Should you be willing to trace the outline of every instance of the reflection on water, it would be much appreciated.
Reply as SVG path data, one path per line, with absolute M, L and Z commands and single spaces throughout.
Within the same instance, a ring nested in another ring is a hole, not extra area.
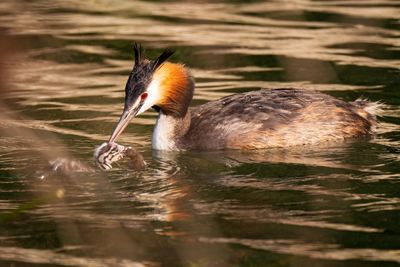
M 0 266 L 11 266 L 145 266 L 344 266 L 394 266 L 400 263 L 399 232 L 400 196 L 398 192 L 400 135 L 399 128 L 400 6 L 396 1 L 385 0 L 367 1 L 226 1 L 177 2 L 167 1 L 134 1 L 19 0 L 0 2 L 2 43 L 0 47 L 1 73 L 0 172 Z M 108 138 L 121 112 L 123 104 L 123 88 L 133 60 L 132 41 L 142 42 L 151 58 L 168 46 L 177 50 L 171 60 L 188 64 L 196 78 L 196 92 L 193 106 L 233 93 L 268 87 L 299 87 L 324 91 L 346 100 L 362 97 L 383 101 L 387 106 L 375 139 L 321 147 L 249 152 L 242 151 L 163 153 L 150 150 L 150 137 L 156 114 L 151 111 L 134 120 L 120 139 L 121 144 L 129 144 L 141 151 L 149 165 L 145 171 L 129 171 L 123 162 L 110 172 L 55 174 L 44 178 L 37 174 L 49 161 L 59 157 L 73 158 L 91 169 L 93 148 Z

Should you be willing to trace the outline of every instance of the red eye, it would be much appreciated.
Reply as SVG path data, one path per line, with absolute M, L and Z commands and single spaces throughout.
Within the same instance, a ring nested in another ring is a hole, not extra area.
M 147 93 L 143 93 L 141 96 L 141 100 L 144 101 L 148 96 L 148 94 Z

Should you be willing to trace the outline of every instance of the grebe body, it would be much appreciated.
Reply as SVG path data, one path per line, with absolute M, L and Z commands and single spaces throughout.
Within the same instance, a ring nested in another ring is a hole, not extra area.
M 295 146 L 342 140 L 353 137 L 362 136 L 373 134 L 376 122 L 373 115 L 365 111 L 369 102 L 359 101 L 348 103 L 319 92 L 294 89 L 274 89 L 270 90 L 262 90 L 228 96 L 216 101 L 209 102 L 188 113 L 182 118 L 170 117 L 160 112 L 153 135 L 153 148 L 160 150 L 204 150 L 227 149 L 257 149 Z
M 152 149 L 163 150 L 209 150 L 232 149 L 259 149 L 305 145 L 336 141 L 373 134 L 376 126 L 376 111 L 379 104 L 362 100 L 357 100 L 349 103 L 319 92 L 299 89 L 286 88 L 254 91 L 230 95 L 189 110 L 189 106 L 194 92 L 194 82 L 188 70 L 182 65 L 165 61 L 173 52 L 165 51 L 156 61 L 149 61 L 141 58 L 141 48 L 135 44 L 135 65 L 126 85 L 125 105 L 123 114 L 109 141 L 114 142 L 132 118 L 150 108 L 154 108 L 159 114 L 153 134 L 152 141 Z

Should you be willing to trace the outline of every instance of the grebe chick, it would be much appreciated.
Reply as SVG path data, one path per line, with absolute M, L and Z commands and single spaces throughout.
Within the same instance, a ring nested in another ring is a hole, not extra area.
M 115 143 L 107 143 L 105 142 L 96 148 L 93 155 L 95 163 L 99 167 L 104 170 L 109 170 L 112 168 L 112 164 L 124 158 L 128 158 L 128 164 L 131 169 L 138 170 L 142 170 L 146 168 L 146 163 L 142 155 L 133 148 L 129 146 L 125 146 Z
M 111 144 L 107 143 L 103 143 L 94 150 L 94 159 L 97 166 L 104 170 L 108 170 L 112 168 L 112 164 L 124 158 L 128 161 L 128 165 L 131 169 L 139 171 L 146 168 L 146 163 L 142 155 L 133 148 L 129 146 L 125 146 L 114 143 Z M 56 159 L 50 160 L 46 166 L 35 173 L 40 179 L 44 179 L 47 177 L 55 175 L 72 175 L 80 173 L 94 173 L 99 170 L 86 163 L 73 158 L 57 157 Z
M 128 78 L 125 89 L 125 104 L 123 113 L 115 129 L 110 138 L 109 143 L 113 143 L 125 128 L 132 118 L 142 113 L 148 109 L 153 108 L 159 113 L 152 139 L 152 148 L 158 150 L 207 150 L 230 149 L 261 149 L 277 147 L 286 147 L 335 141 L 373 134 L 376 124 L 376 108 L 379 104 L 361 100 L 348 103 L 323 93 L 305 90 L 288 88 L 256 91 L 231 95 L 202 105 L 192 110 L 188 109 L 194 93 L 194 81 L 187 68 L 180 64 L 165 62 L 174 53 L 168 50 L 164 51 L 157 59 L 152 61 L 142 58 L 142 51 L 140 45 L 134 44 L 135 60 L 133 69 Z

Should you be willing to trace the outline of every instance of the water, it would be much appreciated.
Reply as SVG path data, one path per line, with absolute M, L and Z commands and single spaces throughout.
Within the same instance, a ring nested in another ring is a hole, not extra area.
M 400 121 L 400 3 L 394 0 L 356 1 L 315 1 L 303 0 L 275 1 L 193 2 L 101 0 L 91 1 L 10 0 L 0 2 L 0 27 L 2 34 L 2 48 L 13 52 L 6 54 L 5 67 L 13 70 L 0 77 L 8 85 L 3 87 L 0 132 L 0 266 L 336 266 L 396 266 L 400 264 L 400 181 L 399 177 Z M 133 62 L 133 40 L 142 43 L 147 49 L 147 57 L 154 58 L 167 46 L 177 50 L 171 61 L 184 63 L 192 69 L 197 85 L 192 107 L 232 93 L 267 87 L 299 87 L 323 91 L 347 101 L 362 97 L 387 104 L 377 138 L 324 147 L 307 148 L 288 151 L 158 153 L 150 150 L 151 133 L 157 113 L 151 111 L 134 120 L 118 141 L 122 144 L 129 144 L 142 152 L 149 167 L 140 173 L 129 170 L 123 162 L 110 172 L 39 176 L 47 161 L 59 156 L 75 158 L 90 166 L 93 148 L 108 138 L 122 110 L 124 84 Z

